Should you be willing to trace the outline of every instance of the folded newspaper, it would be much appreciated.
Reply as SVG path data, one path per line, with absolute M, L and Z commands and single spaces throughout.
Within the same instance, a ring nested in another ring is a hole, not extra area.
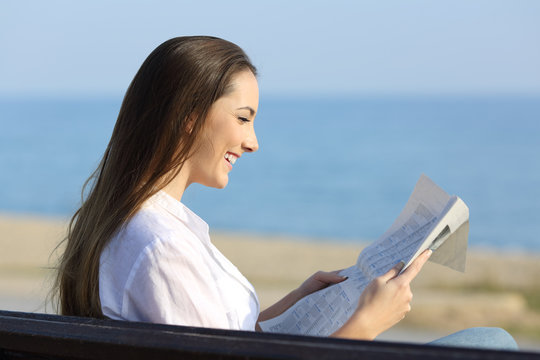
M 282 314 L 259 324 L 263 331 L 280 333 L 327 336 L 339 329 L 355 311 L 360 296 L 366 286 L 375 278 L 385 273 L 399 262 L 404 260 L 406 269 L 418 255 L 428 248 L 434 250 L 429 260 L 463 272 L 465 268 L 469 222 L 469 210 L 465 203 L 457 196 L 450 196 L 425 175 L 421 175 L 406 205 L 391 227 L 376 241 L 367 247 L 361 252 L 355 265 L 343 270 L 340 274 L 349 277 L 345 281 L 331 286 L 304 297 Z

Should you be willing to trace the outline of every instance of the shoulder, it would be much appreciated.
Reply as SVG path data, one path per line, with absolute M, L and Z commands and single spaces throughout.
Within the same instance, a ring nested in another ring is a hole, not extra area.
M 202 241 L 195 234 L 186 223 L 155 207 L 150 206 L 141 208 L 113 237 L 102 252 L 100 259 L 99 282 L 102 307 L 106 315 L 115 318 L 123 318 L 126 292 L 148 293 L 151 286 L 159 286 L 153 292 L 163 297 L 162 288 L 166 288 L 174 274 L 204 272 L 205 267 L 197 266 L 206 262 L 205 249 Z M 134 286 L 141 289 L 133 289 Z
M 161 256 L 192 256 L 201 250 L 201 239 L 197 237 L 193 230 L 186 223 L 157 207 L 149 206 L 141 209 L 125 224 L 118 231 L 108 244 L 102 255 L 113 256 L 115 263 L 118 258 L 123 258 L 123 263 L 127 262 L 133 265 L 139 257 L 152 254 L 158 254 Z
M 173 241 L 179 238 L 192 239 L 197 239 L 201 241 L 205 241 L 209 239 L 208 232 L 208 225 L 201 219 L 179 201 L 173 198 L 162 191 L 156 194 L 146 201 L 142 208 L 120 229 L 118 237 L 133 239 L 134 242 L 141 240 L 144 244 L 149 239 L 154 239 L 158 238 L 164 241 Z

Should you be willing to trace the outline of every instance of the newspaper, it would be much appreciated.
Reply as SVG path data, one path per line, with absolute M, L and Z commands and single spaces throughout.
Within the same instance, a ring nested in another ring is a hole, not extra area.
M 402 271 L 406 269 L 419 254 L 429 248 L 434 251 L 429 260 L 464 273 L 467 247 L 469 210 L 465 203 L 457 196 L 450 196 L 425 175 L 421 175 L 406 205 L 391 227 L 376 241 L 364 249 L 360 254 L 356 264 L 342 271 L 339 275 L 348 276 L 347 280 L 318 291 L 303 298 L 279 316 L 259 323 L 262 330 L 268 332 L 322 336 L 328 336 L 340 328 L 356 310 L 359 298 L 365 287 L 375 278 L 385 273 L 399 262 L 404 261 L 405 265 Z

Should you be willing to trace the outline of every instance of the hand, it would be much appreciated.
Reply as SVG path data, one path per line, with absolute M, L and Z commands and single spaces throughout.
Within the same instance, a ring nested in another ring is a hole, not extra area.
M 301 298 L 322 289 L 334 284 L 339 283 L 347 279 L 347 277 L 341 276 L 338 274 L 343 270 L 330 271 L 332 272 L 319 271 L 314 274 L 304 281 L 297 290 L 296 290 Z
M 319 271 L 311 276 L 305 281 L 299 287 L 288 294 L 282 299 L 275 304 L 266 309 L 259 314 L 258 321 L 263 321 L 278 316 L 302 298 L 312 293 L 345 280 L 347 278 L 337 274 L 342 270 L 340 270 L 329 272 Z M 260 330 L 258 323 L 255 329 Z
M 358 306 L 355 312 L 343 327 L 334 333 L 333 336 L 350 338 L 373 339 L 382 332 L 393 326 L 404 318 L 406 314 L 411 309 L 410 302 L 412 299 L 412 293 L 410 287 L 410 283 L 417 275 L 431 254 L 431 250 L 426 250 L 419 256 L 413 262 L 403 273 L 399 274 L 404 265 L 402 261 L 385 274 L 373 280 L 366 288 L 360 297 Z

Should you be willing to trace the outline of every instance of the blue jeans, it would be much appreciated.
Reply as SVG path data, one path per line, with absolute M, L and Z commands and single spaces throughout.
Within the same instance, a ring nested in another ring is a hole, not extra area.
M 459 347 L 482 348 L 512 350 L 518 350 L 518 346 L 512 336 L 504 330 L 499 328 L 478 327 L 463 330 L 439 339 L 429 343 L 426 345 L 454 346 Z

